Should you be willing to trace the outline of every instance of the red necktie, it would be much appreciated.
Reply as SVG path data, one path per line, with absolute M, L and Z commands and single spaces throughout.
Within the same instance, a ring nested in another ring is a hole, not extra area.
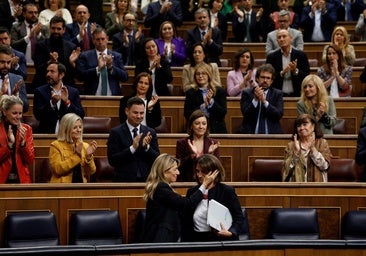
M 83 37 L 82 41 L 83 41 L 82 45 L 83 47 L 83 51 L 90 50 L 90 46 L 88 33 L 86 28 L 85 28 Z

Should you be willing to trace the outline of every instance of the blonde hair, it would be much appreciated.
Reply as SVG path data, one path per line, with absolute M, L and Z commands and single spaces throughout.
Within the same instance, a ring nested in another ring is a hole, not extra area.
M 65 0 L 59 0 L 59 9 L 64 8 L 66 4 Z M 50 8 L 49 1 L 50 0 L 45 0 L 44 3 L 45 8 L 48 9 Z
M 23 106 L 23 102 L 18 96 L 12 95 L 2 95 L 0 98 L 0 113 L 1 121 L 3 118 L 3 111 L 7 111 L 8 110 L 14 105 L 18 104 Z
M 194 89 L 197 90 L 198 90 L 199 86 L 196 79 L 196 75 L 195 75 L 198 69 L 202 69 L 208 76 L 208 89 L 210 89 L 213 91 L 213 95 L 216 95 L 216 87 L 213 82 L 212 67 L 208 64 L 203 62 L 196 65 L 194 71 Z
M 77 121 L 80 120 L 82 125 L 83 125 L 81 117 L 77 115 L 74 113 L 67 113 L 69 114 L 65 114 L 61 119 L 59 128 L 57 136 L 57 139 L 60 141 L 64 141 L 69 143 L 73 143 L 72 136 L 71 138 L 71 133 Z M 82 132 L 80 137 L 79 142 L 82 142 Z
M 164 175 L 164 173 L 172 167 L 175 162 L 178 166 L 180 162 L 180 160 L 166 153 L 163 153 L 158 156 L 155 160 L 152 166 L 148 177 L 146 182 L 145 191 L 143 198 L 146 202 L 149 199 L 153 200 L 154 194 L 157 186 L 159 182 L 163 182 L 169 184 Z
M 317 93 L 316 95 L 317 99 L 316 101 L 318 105 L 320 102 L 324 103 L 325 107 L 325 111 L 328 112 L 329 105 L 328 102 L 328 93 L 321 78 L 319 76 L 312 74 L 310 74 L 303 79 L 301 86 L 301 93 L 300 100 L 304 102 L 305 108 L 308 114 L 312 115 L 314 111 L 314 106 L 311 100 L 307 97 L 306 97 L 304 88 L 305 84 L 306 86 L 311 80 L 317 88 Z
M 341 31 L 344 37 L 344 40 L 341 50 L 346 49 L 350 43 L 350 39 L 348 35 L 348 33 L 345 27 L 341 26 L 336 26 L 338 27 L 335 27 L 332 33 L 331 40 L 331 41 L 334 45 L 335 41 L 334 40 L 336 32 L 339 31 Z

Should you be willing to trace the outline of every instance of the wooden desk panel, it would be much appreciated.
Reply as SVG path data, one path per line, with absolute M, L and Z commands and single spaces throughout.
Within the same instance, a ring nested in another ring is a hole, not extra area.
M 53 184 L 5 185 L 0 186 L 1 195 L 0 202 L 0 229 L 3 230 L 3 220 L 8 213 L 16 211 L 41 210 L 49 210 L 54 212 L 56 216 L 62 245 L 67 244 L 68 224 L 70 214 L 77 210 L 88 210 L 109 209 L 119 211 L 125 243 L 132 242 L 135 220 L 135 215 L 139 209 L 145 208 L 145 203 L 142 198 L 144 191 L 144 183 L 106 183 L 104 184 Z M 241 205 L 247 208 L 251 239 L 265 239 L 268 228 L 268 218 L 272 209 L 293 207 L 298 208 L 314 208 L 318 210 L 321 239 L 339 239 L 341 230 L 341 219 L 348 210 L 365 210 L 366 200 L 366 185 L 361 183 L 264 183 L 250 182 L 252 183 L 227 183 L 235 188 Z M 188 188 L 192 187 L 195 183 L 177 183 L 173 185 L 177 192 L 184 196 Z M 3 235 L 1 231 L 0 236 L 1 241 Z

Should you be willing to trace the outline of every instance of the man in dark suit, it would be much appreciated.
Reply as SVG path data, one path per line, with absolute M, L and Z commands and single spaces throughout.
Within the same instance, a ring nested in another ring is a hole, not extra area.
M 38 133 L 57 133 L 60 121 L 63 116 L 68 113 L 74 113 L 78 115 L 82 118 L 84 118 L 84 112 L 79 95 L 78 89 L 63 84 L 62 80 L 67 70 L 63 64 L 55 62 L 51 62 L 47 67 L 46 79 L 48 83 L 35 89 L 34 96 L 33 111 L 34 115 L 39 122 L 39 125 L 36 131 Z
M 90 17 L 89 11 L 87 7 L 83 5 L 79 5 L 75 8 L 74 15 L 74 22 L 70 24 L 66 25 L 66 30 L 64 38 L 72 42 L 83 51 L 94 49 L 94 45 L 92 41 L 92 34 L 95 29 L 98 25 L 95 23 L 91 23 L 88 21 Z
M 10 72 L 19 75 L 23 77 L 23 80 L 26 80 L 27 74 L 27 65 L 25 56 L 23 53 L 11 48 L 12 51 L 11 66 Z M 0 28 L 0 45 L 6 45 L 10 47 L 11 42 L 11 38 L 9 32 L 6 28 Z
M 15 23 L 11 29 L 11 44 L 13 48 L 23 53 L 26 57 L 27 63 L 33 64 L 32 53 L 32 48 L 34 55 L 34 51 L 36 42 L 46 39 L 49 35 L 48 27 L 38 23 L 38 9 L 36 5 L 32 4 L 28 4 L 23 7 L 23 13 L 24 21 Z
M 233 11 L 232 30 L 235 38 L 234 39 L 235 42 L 258 42 L 263 41 L 262 28 L 262 16 L 263 10 L 261 9 L 257 12 L 252 9 L 253 0 L 241 0 L 238 5 L 234 6 Z
M 122 55 L 114 51 L 107 50 L 108 41 L 108 37 L 105 30 L 102 28 L 96 28 L 93 33 L 93 42 L 95 46 L 95 49 L 84 52 L 80 54 L 77 64 L 77 69 L 78 75 L 84 82 L 84 93 L 88 95 L 121 95 L 121 91 L 120 82 L 125 82 L 128 78 L 128 74 L 123 65 Z
M 324 0 L 313 0 L 311 5 L 309 5 L 303 8 L 300 23 L 300 27 L 303 31 L 304 42 L 330 42 L 333 29 L 336 24 L 337 20 L 337 9 L 335 5 Z
M 193 49 L 194 44 L 201 41 L 207 51 L 208 55 L 208 61 L 211 62 L 216 63 L 221 67 L 220 56 L 223 51 L 223 44 L 221 35 L 221 31 L 217 28 L 209 28 L 210 22 L 209 15 L 207 10 L 203 8 L 199 8 L 195 13 L 195 22 L 197 26 L 187 31 L 187 38 L 186 42 L 187 46 L 187 55 L 189 56 Z
M 360 178 L 360 181 L 365 182 L 366 182 L 366 127 L 361 127 L 359 131 L 357 142 L 357 146 L 355 158 L 357 164 L 362 165 L 364 165 L 363 171 Z
M 75 71 L 70 61 L 70 57 L 72 53 L 76 48 L 74 44 L 68 41 L 63 38 L 66 28 L 65 29 L 66 24 L 64 19 L 59 16 L 54 16 L 50 21 L 50 38 L 40 41 L 36 43 L 34 58 L 33 59 L 36 72 L 33 80 L 32 85 L 27 92 L 31 94 L 34 90 L 36 88 L 47 83 L 46 76 L 46 72 L 48 63 L 53 62 L 60 62 L 66 67 L 67 71 L 64 75 L 63 79 L 64 83 L 70 86 L 74 86 L 75 82 L 74 81 Z
M 22 9 L 22 4 L 20 0 L 13 0 L 15 1 L 9 0 L 2 0 L 0 3 L 0 26 L 5 27 L 10 31 L 12 24 L 19 18 L 17 17 L 21 17 Z
M 107 143 L 108 153 L 108 158 L 110 165 L 114 167 L 114 181 L 121 182 L 145 182 L 155 158 L 160 154 L 158 142 L 156 134 L 153 129 L 143 125 L 141 123 L 143 119 L 145 110 L 145 104 L 143 100 L 137 96 L 130 98 L 127 102 L 127 106 L 125 110 L 127 118 L 126 122 L 119 125 L 111 130 Z
M 144 25 L 146 28 L 150 28 L 149 36 L 155 39 L 159 38 L 159 33 L 160 25 L 165 21 L 171 21 L 176 28 L 182 24 L 183 16 L 180 1 L 172 0 L 160 0 L 158 1 L 149 3 L 144 21 Z
M 12 57 L 13 59 L 12 52 L 10 46 L 0 44 L 0 99 L 2 94 L 13 95 L 18 95 L 23 102 L 23 114 L 27 111 L 29 106 L 27 98 L 25 86 L 24 81 L 21 76 L 16 74 L 10 73 L 11 66 L 12 62 Z
M 291 45 L 292 37 L 288 30 L 284 29 L 280 29 L 277 33 L 277 41 L 280 48 L 273 52 L 267 56 L 266 63 L 270 64 L 274 67 L 276 74 L 275 81 L 274 79 L 273 87 L 281 90 L 286 97 L 299 97 L 301 92 L 301 86 L 302 80 L 310 73 L 310 68 L 307 56 L 304 52 L 296 49 Z
M 240 132 L 247 134 L 274 134 L 283 133 L 280 121 L 283 115 L 283 96 L 281 91 L 270 86 L 271 85 L 275 76 L 275 69 L 269 64 L 265 64 L 257 68 L 256 79 L 258 86 L 244 90 L 242 93 L 240 104 L 243 116 L 243 120 Z
M 113 46 L 112 50 L 121 54 L 123 59 L 123 64 L 129 66 L 134 66 L 139 58 L 140 54 L 140 46 L 144 38 L 144 35 L 141 30 L 136 28 L 136 19 L 133 13 L 126 12 L 123 16 L 122 25 L 123 23 L 123 31 L 116 33 L 112 38 Z

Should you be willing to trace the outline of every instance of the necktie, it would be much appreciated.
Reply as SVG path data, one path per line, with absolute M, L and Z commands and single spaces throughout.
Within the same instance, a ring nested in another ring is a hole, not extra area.
M 247 42 L 251 42 L 250 29 L 250 17 L 249 13 L 245 13 L 245 17 L 246 29 L 246 34 L 245 41 Z
M 89 36 L 88 35 L 87 28 L 85 28 L 84 31 L 83 40 L 82 38 L 83 42 L 82 44 L 83 46 L 83 51 L 89 50 L 90 48 Z
M 107 92 L 108 80 L 107 67 L 105 66 L 100 70 L 101 82 L 101 93 L 103 96 L 107 95 Z M 99 54 L 102 56 L 103 56 L 103 53 Z
M 132 131 L 133 131 L 133 138 L 134 138 L 138 135 L 137 132 L 138 130 L 135 126 Z
M 259 116 L 258 133 L 259 134 L 266 134 L 265 123 L 265 119 L 264 110 L 264 106 L 262 106 L 262 102 L 260 102 Z
M 133 36 L 130 34 L 128 34 L 129 45 L 128 46 L 128 52 L 126 62 L 125 66 L 126 65 L 130 65 L 130 66 L 134 65 L 133 60 L 134 59 L 133 52 L 134 47 L 133 40 Z
M 202 33 L 201 31 L 201 39 L 203 40 L 206 33 L 204 30 Z
M 36 37 L 36 35 L 32 34 L 30 34 L 31 51 L 31 57 L 33 58 L 35 53 Z M 33 25 L 31 24 L 29 25 L 30 33 L 32 33 L 32 31 L 31 31 L 33 27 Z

